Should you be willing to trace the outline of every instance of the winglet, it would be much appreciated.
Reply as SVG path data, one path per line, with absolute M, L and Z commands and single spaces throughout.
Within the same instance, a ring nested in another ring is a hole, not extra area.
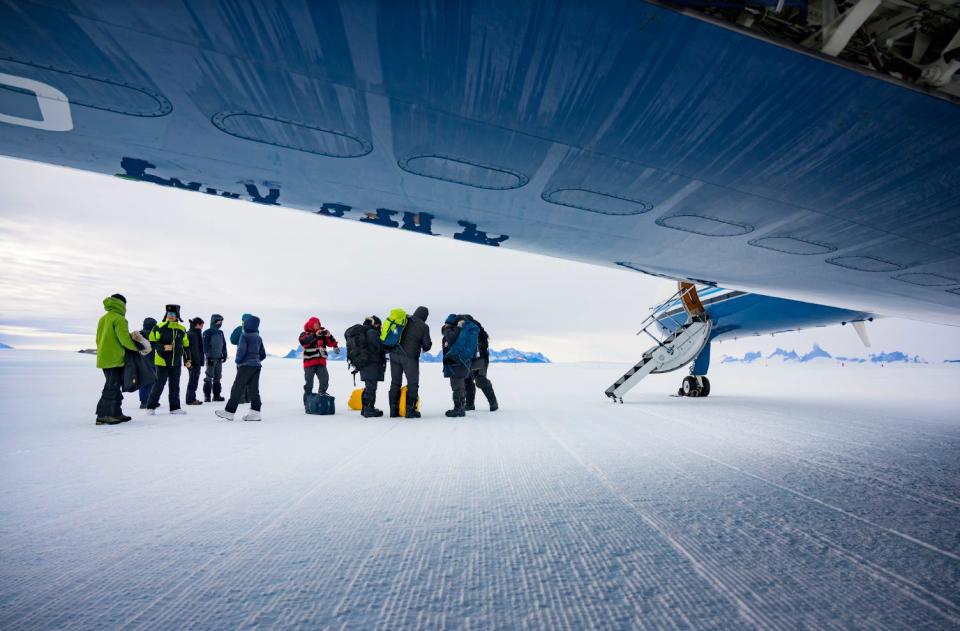
M 865 322 L 861 320 L 862 321 L 855 321 L 851 323 L 858 336 L 865 347 L 870 348 L 871 346 L 870 340 L 865 326 Z

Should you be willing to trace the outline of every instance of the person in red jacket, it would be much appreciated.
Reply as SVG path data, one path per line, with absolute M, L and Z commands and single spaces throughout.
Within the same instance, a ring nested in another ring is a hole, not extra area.
M 327 349 L 331 349 L 335 352 L 339 352 L 338 342 L 330 332 L 323 327 L 319 319 L 313 316 L 304 324 L 304 330 L 299 337 L 299 342 L 303 350 L 303 362 L 305 382 L 304 387 L 304 404 L 308 395 L 312 393 L 314 375 L 318 382 L 318 390 L 320 394 L 326 394 L 329 384 L 329 374 L 326 366 L 328 353 Z

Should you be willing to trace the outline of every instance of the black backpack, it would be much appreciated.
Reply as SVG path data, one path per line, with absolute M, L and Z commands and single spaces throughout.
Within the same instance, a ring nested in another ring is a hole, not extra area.
M 344 337 L 347 348 L 347 354 L 348 368 L 355 374 L 369 364 L 372 360 L 371 351 L 367 348 L 366 337 L 366 331 L 363 324 L 357 324 L 348 328 L 345 332 Z

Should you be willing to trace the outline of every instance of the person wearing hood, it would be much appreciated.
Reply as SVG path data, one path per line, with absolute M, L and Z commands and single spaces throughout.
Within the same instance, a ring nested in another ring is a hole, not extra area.
M 465 381 L 466 393 L 466 400 L 465 411 L 475 411 L 475 400 L 478 386 L 487 400 L 491 412 L 498 410 L 498 404 L 492 383 L 487 376 L 490 358 L 489 349 L 489 336 L 482 324 L 469 315 L 464 315 L 464 318 L 476 324 L 479 328 L 477 352 L 472 360 L 470 374 Z
M 186 396 L 186 405 L 200 405 L 203 403 L 197 399 L 196 395 L 200 379 L 200 374 L 205 362 L 202 334 L 204 322 L 201 318 L 197 317 L 189 321 L 190 327 L 187 334 L 189 341 L 189 356 L 190 364 L 188 370 L 189 375 Z
M 122 387 L 126 350 L 141 351 L 139 347 L 130 335 L 126 318 L 126 298 L 120 294 L 113 294 L 103 300 L 105 313 L 98 321 L 96 336 L 97 351 L 96 364 L 104 373 L 105 381 L 96 411 L 96 425 L 112 425 L 128 421 L 132 418 L 122 413 Z
M 366 418 L 374 418 L 383 416 L 383 412 L 375 407 L 378 383 L 385 380 L 386 366 L 386 355 L 380 338 L 382 323 L 379 317 L 372 315 L 366 318 L 363 323 L 363 346 L 369 359 L 365 365 L 359 368 L 359 375 L 365 386 L 362 396 L 362 406 L 361 415 Z
M 416 409 L 419 387 L 419 367 L 421 352 L 427 352 L 432 348 L 429 327 L 426 323 L 430 310 L 420 305 L 408 319 L 399 343 L 390 354 L 391 387 L 389 392 L 390 418 L 400 417 L 400 398 L 403 378 L 406 377 L 407 387 L 405 417 L 409 419 L 422 416 Z
M 148 338 L 153 328 L 158 323 L 153 317 L 146 317 L 143 321 L 143 325 L 140 334 L 142 338 L 146 340 L 152 345 Z M 143 386 L 139 389 L 140 409 L 146 409 L 149 397 L 153 384 Z M 155 350 L 151 349 L 148 353 L 144 354 L 146 362 L 153 370 L 156 375 L 155 358 Z
M 243 325 L 243 334 L 238 341 L 238 349 L 236 355 L 237 373 L 231 389 L 231 393 L 224 410 L 216 410 L 215 414 L 219 417 L 232 421 L 244 391 L 248 393 L 251 401 L 251 410 L 243 417 L 243 421 L 261 421 L 261 401 L 259 391 L 259 381 L 262 363 L 266 356 L 265 350 L 259 332 L 260 318 L 248 314 Z
M 312 393 L 314 376 L 317 378 L 319 394 L 326 394 L 329 386 L 329 375 L 327 365 L 328 348 L 332 348 L 335 352 L 339 352 L 339 344 L 329 330 L 325 329 L 317 317 L 312 317 L 305 323 L 303 332 L 299 336 L 299 343 L 303 350 L 304 386 L 304 402 L 306 406 L 307 396 Z
M 221 389 L 222 367 L 228 358 L 226 339 L 221 329 L 223 322 L 223 316 L 219 314 L 212 314 L 209 328 L 203 332 L 202 342 L 206 365 L 203 388 L 205 402 L 210 402 L 212 393 L 212 400 L 218 402 L 226 400 L 221 396 Z
M 443 375 L 450 380 L 454 408 L 445 412 L 446 417 L 465 417 L 466 394 L 465 381 L 470 373 L 469 363 L 465 364 L 454 357 L 451 351 L 461 334 L 463 326 L 467 321 L 462 315 L 450 314 L 446 319 L 442 329 L 443 365 Z
M 165 319 L 153 328 L 148 338 L 154 347 L 154 361 L 157 371 L 157 380 L 154 384 L 147 405 L 148 414 L 154 414 L 166 384 L 169 382 L 169 414 L 187 414 L 181 409 L 179 395 L 181 364 L 189 370 L 191 366 L 189 353 L 190 343 L 186 328 L 181 324 L 180 305 L 168 304 L 165 308 Z

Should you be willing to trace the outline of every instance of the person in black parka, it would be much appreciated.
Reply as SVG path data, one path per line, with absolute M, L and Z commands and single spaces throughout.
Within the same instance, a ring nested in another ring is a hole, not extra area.
M 387 359 L 380 338 L 382 322 L 377 316 L 371 315 L 363 322 L 365 347 L 370 360 L 358 371 L 365 386 L 362 398 L 363 405 L 361 415 L 366 418 L 378 417 L 383 416 L 383 412 L 375 408 L 378 383 L 385 380 L 386 367 Z
M 470 411 L 475 410 L 475 402 L 477 387 L 481 390 L 488 402 L 490 411 L 496 411 L 499 407 L 492 383 L 487 377 L 487 371 L 490 363 L 489 344 L 489 337 L 482 324 L 468 314 L 463 317 L 473 322 L 479 327 L 478 348 L 471 364 L 471 370 L 465 382 L 466 396 L 465 410 Z
M 449 378 L 451 386 L 454 408 L 445 412 L 446 417 L 464 417 L 466 400 L 465 380 L 470 374 L 470 368 L 452 358 L 448 358 L 448 352 L 457 340 L 460 334 L 462 325 L 466 321 L 462 315 L 450 314 L 447 318 L 442 328 L 443 344 L 443 376 Z
M 228 360 L 227 341 L 221 328 L 223 323 L 223 316 L 219 314 L 211 314 L 211 326 L 203 332 L 202 336 L 204 356 L 206 361 L 203 389 L 205 402 L 220 402 L 225 400 L 221 395 L 222 387 L 221 383 L 223 364 Z
M 190 327 L 187 332 L 189 343 L 190 367 L 188 370 L 188 383 L 186 393 L 186 405 L 200 405 L 203 403 L 197 399 L 196 395 L 200 380 L 201 372 L 204 366 L 203 331 L 204 320 L 198 317 L 189 321 Z
M 416 409 L 419 387 L 419 365 L 421 352 L 428 352 L 432 347 L 429 328 L 426 322 L 430 312 L 426 307 L 420 305 L 408 319 L 399 344 L 390 354 L 391 387 L 389 392 L 390 418 L 400 417 L 399 406 L 403 376 L 407 378 L 407 387 L 405 417 L 409 419 L 422 416 Z

